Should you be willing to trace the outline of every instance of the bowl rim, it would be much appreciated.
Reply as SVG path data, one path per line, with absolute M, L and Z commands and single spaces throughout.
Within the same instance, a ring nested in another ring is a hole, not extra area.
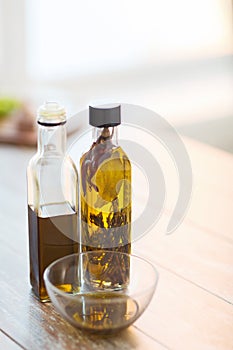
M 47 266 L 45 270 L 44 269 L 43 278 L 45 283 L 45 287 L 48 284 L 51 289 L 58 294 L 65 297 L 72 296 L 72 294 L 68 294 L 68 293 L 58 288 L 50 281 L 48 276 L 50 271 L 52 267 L 61 261 L 73 257 L 83 255 L 88 255 L 97 252 L 101 252 L 98 250 L 94 251 L 91 251 L 75 253 L 70 254 L 57 259 Z M 151 289 L 153 290 L 152 294 L 154 294 L 154 292 L 157 286 L 159 278 L 159 273 L 158 271 L 152 263 L 145 258 L 134 254 L 132 254 L 121 252 L 114 251 L 104 250 L 104 252 L 109 252 L 119 254 L 123 254 L 142 261 L 151 267 L 155 275 L 155 278 L 153 283 L 148 287 L 143 290 L 143 292 L 137 292 L 130 294 L 130 297 L 138 296 L 136 295 L 141 295 Z M 76 296 L 80 294 L 78 293 L 77 292 Z M 118 291 L 112 291 L 114 292 L 112 293 L 116 292 Z M 112 298 L 107 298 L 108 300 Z M 48 290 L 47 291 L 49 294 Z M 87 294 L 89 293 L 84 293 Z

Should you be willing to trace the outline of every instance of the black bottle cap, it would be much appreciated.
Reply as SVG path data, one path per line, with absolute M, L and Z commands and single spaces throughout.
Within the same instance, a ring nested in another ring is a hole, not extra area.
M 122 106 L 119 105 L 112 107 L 100 107 L 102 108 L 89 106 L 89 124 L 95 127 L 112 127 L 121 124 L 121 107 Z

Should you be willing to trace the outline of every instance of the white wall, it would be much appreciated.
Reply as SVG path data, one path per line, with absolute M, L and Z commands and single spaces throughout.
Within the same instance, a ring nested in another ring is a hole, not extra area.
M 0 0 L 0 94 L 11 94 L 34 101 L 35 105 L 40 104 L 45 99 L 58 99 L 67 104 L 71 103 L 73 112 L 84 107 L 93 99 L 112 99 L 141 105 L 153 109 L 174 123 L 227 116 L 233 111 L 232 93 L 233 77 L 232 59 L 229 55 L 233 53 L 232 24 L 232 0 L 201 0 L 191 1 L 155 0 L 110 2 L 106 0 L 92 1 L 64 0 Z M 116 16 L 114 21 L 108 16 L 114 12 Z M 99 22 L 104 23 L 105 27 L 98 27 Z

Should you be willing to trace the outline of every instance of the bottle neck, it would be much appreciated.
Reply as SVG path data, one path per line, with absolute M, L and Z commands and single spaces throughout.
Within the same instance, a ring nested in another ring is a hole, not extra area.
M 38 130 L 38 150 L 39 154 L 43 154 L 45 156 L 61 156 L 65 154 L 66 148 L 66 126 L 64 125 L 50 126 L 45 126 L 39 125 Z
M 93 130 L 93 142 L 101 143 L 110 142 L 114 145 L 117 146 L 118 146 L 118 131 L 117 126 L 113 126 L 115 127 L 101 127 L 103 128 L 95 127 Z

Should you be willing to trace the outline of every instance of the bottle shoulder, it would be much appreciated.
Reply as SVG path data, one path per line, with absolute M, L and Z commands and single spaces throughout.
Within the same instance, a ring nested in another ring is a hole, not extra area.
M 75 164 L 72 158 L 68 155 L 67 154 L 64 158 L 64 165 L 73 172 L 74 172 L 74 173 L 78 178 L 78 172 Z
M 127 154 L 124 150 L 120 145 L 111 145 L 111 147 L 108 147 L 104 145 L 94 144 L 93 144 L 89 150 L 83 153 L 80 159 L 81 164 L 83 161 L 89 159 L 87 160 L 93 161 L 97 158 L 102 157 L 104 154 L 109 157 L 114 157 L 114 158 L 118 156 L 124 157 L 124 159 L 129 161 L 130 163 L 130 160 Z
M 99 170 L 106 172 L 107 171 L 122 171 L 120 170 L 131 172 L 131 163 L 125 151 L 118 145 L 112 147 L 108 149 L 106 148 L 102 148 L 98 145 L 93 147 L 87 152 L 83 154 L 80 160 L 80 165 L 81 175 L 83 179 L 88 172 L 90 177 L 94 176 L 97 172 Z
M 36 165 L 34 164 L 40 163 L 40 164 L 44 162 L 46 163 L 53 162 L 57 162 L 61 163 L 62 162 L 67 163 L 71 163 L 75 168 L 75 165 L 73 161 L 69 155 L 67 154 L 55 154 L 51 156 L 44 155 L 37 152 L 37 153 L 33 155 L 33 157 L 29 160 L 28 165 L 29 166 Z
M 36 165 L 39 160 L 39 154 L 37 153 L 35 153 L 31 158 L 28 163 L 28 164 L 27 168 L 29 169 L 35 167 L 33 166 L 37 166 Z
M 118 145 L 119 146 L 116 146 L 113 150 L 113 154 L 116 153 L 117 153 L 129 161 L 130 161 L 130 160 L 127 154 L 122 147 Z
M 65 174 L 69 173 L 70 172 L 74 174 L 74 175 L 78 177 L 78 174 L 77 169 L 74 162 L 70 156 L 66 154 L 63 155 L 58 157 L 46 157 L 39 155 L 41 154 L 36 153 L 29 161 L 27 168 L 27 173 L 29 174 L 31 173 L 36 174 L 42 170 L 46 172 L 46 171 L 53 172 L 56 170 L 61 171 L 65 170 Z

